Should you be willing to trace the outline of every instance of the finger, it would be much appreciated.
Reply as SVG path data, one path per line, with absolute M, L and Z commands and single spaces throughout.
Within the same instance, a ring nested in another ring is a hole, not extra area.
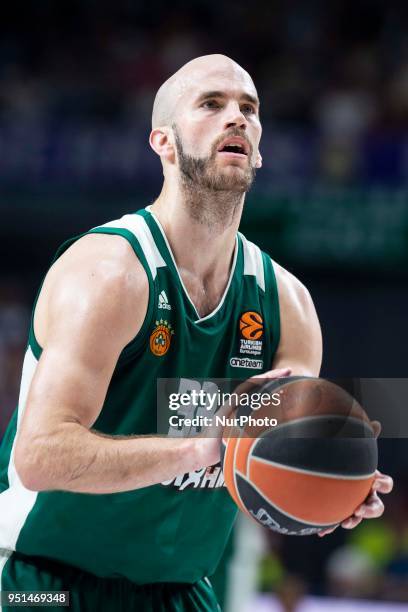
M 364 518 L 366 519 L 371 518 L 379 518 L 383 514 L 384 510 L 384 505 L 382 501 L 376 493 L 372 493 L 367 499 L 365 503 L 359 506 L 354 513 L 354 516 Z
M 358 517 L 354 515 L 350 517 L 341 523 L 341 526 L 345 529 L 353 529 L 363 520 L 362 517 Z
M 231 415 L 236 409 L 239 404 L 239 396 L 245 393 L 249 394 L 257 387 L 262 386 L 265 382 L 267 380 L 277 379 L 290 376 L 292 370 L 288 368 L 279 368 L 268 371 L 262 374 L 255 375 L 244 381 L 235 388 L 230 401 L 218 408 L 217 413 L 219 417 Z M 237 436 L 238 432 L 234 430 L 229 430 L 229 437 L 233 437 L 234 431 Z M 209 435 L 212 436 L 213 434 L 211 430 Z
M 372 490 L 383 494 L 387 494 L 391 492 L 393 488 L 394 484 L 393 478 L 391 476 L 383 474 L 377 470 L 375 478 L 373 483 Z
M 378 438 L 381 432 L 382 427 L 380 422 L 375 420 L 370 422 L 374 433 L 375 438 Z
M 337 529 L 338 525 L 335 525 L 337 526 L 325 530 L 319 531 L 317 535 L 320 537 L 323 537 L 329 534 L 334 532 Z
M 261 385 L 263 380 L 271 380 L 290 376 L 292 372 L 291 368 L 287 367 L 285 368 L 281 368 L 273 369 L 263 373 L 252 376 L 248 381 L 259 381 Z
M 280 368 L 273 370 L 271 370 L 262 374 L 255 375 L 244 381 L 235 388 L 232 401 L 228 404 L 221 407 L 218 412 L 219 415 L 227 414 L 237 408 L 237 404 L 235 398 L 244 393 L 250 393 L 257 387 L 262 386 L 265 382 L 265 380 L 272 380 L 290 376 L 291 372 L 291 368 Z
M 237 386 L 234 392 L 238 394 L 250 391 L 255 387 L 264 385 L 265 380 L 270 380 L 277 379 L 290 376 L 291 372 L 291 368 L 279 368 L 277 369 L 271 370 L 264 373 L 255 375 L 244 381 Z

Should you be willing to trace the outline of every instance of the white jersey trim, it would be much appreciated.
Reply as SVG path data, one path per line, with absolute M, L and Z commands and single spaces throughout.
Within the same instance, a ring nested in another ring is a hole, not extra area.
M 38 363 L 30 347 L 26 351 L 23 367 L 18 408 L 18 415 L 17 430 L 10 456 L 8 470 L 8 474 L 9 488 L 0 493 L 0 583 L 1 586 L 1 573 L 5 564 L 1 558 L 5 555 L 5 551 L 15 551 L 17 540 L 30 512 L 35 504 L 38 494 L 37 492 L 26 489 L 22 483 L 16 471 L 14 460 L 14 452 L 17 435 L 25 409 L 29 388 Z
M 244 261 L 244 275 L 249 275 L 256 276 L 258 286 L 265 292 L 265 277 L 263 260 L 261 251 L 258 246 L 246 239 L 244 235 L 240 233 L 243 245 Z
M 157 272 L 157 268 L 167 266 L 159 251 L 149 228 L 145 220 L 142 216 L 135 214 L 126 214 L 120 219 L 111 221 L 97 228 L 112 228 L 125 229 L 131 232 L 139 242 L 145 256 L 150 269 L 153 280 L 156 278 Z
M 157 225 L 162 235 L 168 251 L 172 260 L 179 279 L 180 283 L 187 298 L 194 310 L 197 318 L 193 323 L 198 324 L 209 319 L 210 319 L 220 310 L 224 303 L 230 287 L 235 271 L 237 261 L 238 249 L 238 237 L 235 238 L 235 247 L 233 259 L 228 282 L 220 301 L 216 308 L 207 315 L 201 318 L 197 309 L 190 296 L 186 287 L 185 286 L 177 265 L 173 252 L 163 228 L 158 218 L 152 211 L 150 206 L 146 207 L 146 209 L 151 214 Z

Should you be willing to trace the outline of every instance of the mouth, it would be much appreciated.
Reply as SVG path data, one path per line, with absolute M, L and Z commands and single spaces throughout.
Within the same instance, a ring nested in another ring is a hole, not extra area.
M 243 138 L 233 138 L 227 139 L 221 143 L 218 149 L 218 153 L 229 157 L 244 158 L 248 156 L 249 150 L 249 145 Z

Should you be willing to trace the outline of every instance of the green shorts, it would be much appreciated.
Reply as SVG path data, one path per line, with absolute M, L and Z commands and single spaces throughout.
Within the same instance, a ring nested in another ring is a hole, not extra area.
M 30 557 L 14 552 L 6 561 L 0 557 L 0 567 L 4 567 L 0 574 L 0 591 L 70 591 L 70 605 L 67 609 L 54 604 L 61 610 L 69 610 L 77 612 L 161 612 L 220 612 L 216 597 L 209 581 L 205 578 L 193 584 L 179 583 L 156 583 L 139 586 L 124 578 L 102 578 L 65 564 L 39 557 Z M 28 606 L 23 609 L 35 612 L 46 607 Z M 16 611 L 15 607 L 3 605 L 1 611 Z

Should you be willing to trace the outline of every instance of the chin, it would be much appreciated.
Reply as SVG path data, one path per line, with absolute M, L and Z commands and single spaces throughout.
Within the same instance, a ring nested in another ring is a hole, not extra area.
M 236 192 L 241 193 L 248 191 L 252 184 L 255 174 L 255 170 L 251 171 L 247 165 L 244 166 L 240 163 L 231 163 L 220 166 L 216 163 L 207 174 L 207 180 L 210 187 L 215 190 Z
M 248 191 L 252 183 L 252 180 L 248 178 L 246 174 L 241 171 L 238 172 L 234 171 L 230 172 L 221 173 L 214 177 L 212 181 L 212 185 L 215 190 L 236 192 L 241 193 Z
M 220 177 L 234 176 L 235 177 L 245 177 L 248 173 L 248 168 L 241 165 L 230 164 L 218 169 L 217 175 Z

